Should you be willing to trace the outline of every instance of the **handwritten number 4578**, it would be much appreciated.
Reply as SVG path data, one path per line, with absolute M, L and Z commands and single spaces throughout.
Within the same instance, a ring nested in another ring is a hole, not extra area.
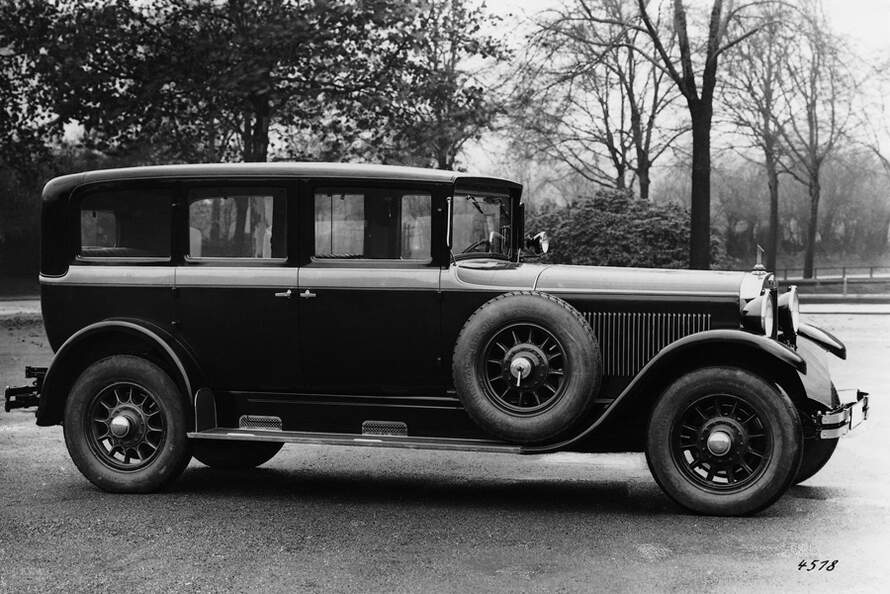
M 806 561 L 806 560 L 801 561 L 798 566 L 798 570 L 813 571 L 833 571 L 836 567 L 838 560 L 817 560 Z

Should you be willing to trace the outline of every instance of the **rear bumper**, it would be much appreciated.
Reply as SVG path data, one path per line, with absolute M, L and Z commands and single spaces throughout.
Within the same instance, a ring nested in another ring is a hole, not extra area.
M 841 437 L 856 428 L 868 418 L 869 406 L 868 394 L 859 390 L 855 390 L 855 398 L 832 410 L 820 414 L 816 417 L 819 429 L 819 438 L 824 439 L 833 439 Z
M 27 366 L 25 372 L 26 378 L 33 378 L 34 382 L 30 386 L 18 387 L 11 387 L 7 386 L 4 393 L 5 399 L 4 408 L 6 412 L 20 408 L 26 408 L 38 406 L 39 400 L 44 378 L 46 374 L 46 368 Z

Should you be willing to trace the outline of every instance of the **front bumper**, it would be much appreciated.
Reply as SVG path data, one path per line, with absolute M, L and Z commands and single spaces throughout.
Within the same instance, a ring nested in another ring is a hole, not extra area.
M 868 418 L 869 406 L 868 394 L 859 390 L 855 390 L 855 398 L 832 410 L 817 415 L 816 419 L 819 430 L 819 438 L 824 439 L 835 439 L 843 436 L 857 427 Z

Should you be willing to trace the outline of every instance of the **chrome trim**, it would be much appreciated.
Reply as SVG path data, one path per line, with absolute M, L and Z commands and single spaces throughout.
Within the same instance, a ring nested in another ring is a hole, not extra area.
M 71 265 L 65 274 L 58 276 L 49 276 L 41 274 L 39 279 L 42 285 L 100 286 L 149 286 L 170 287 L 174 286 L 174 267 L 168 265 L 158 266 L 133 266 L 111 265 L 81 266 Z
M 666 346 L 686 336 L 711 329 L 711 314 L 584 312 L 583 315 L 591 326 L 600 343 L 604 375 L 621 376 L 633 376 L 661 351 Z
M 452 248 L 452 216 L 453 196 L 448 196 L 446 199 L 446 244 L 449 249 Z
M 819 435 L 820 439 L 833 439 L 842 437 L 859 426 L 868 419 L 869 401 L 867 394 L 857 391 L 858 398 L 856 402 L 844 405 L 840 408 L 825 414 L 819 415 L 816 419 L 820 427 L 833 426 L 826 429 L 821 429 Z

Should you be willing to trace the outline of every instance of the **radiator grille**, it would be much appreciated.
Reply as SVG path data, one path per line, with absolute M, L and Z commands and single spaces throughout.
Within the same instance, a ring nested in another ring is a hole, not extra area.
M 239 419 L 239 429 L 249 429 L 265 431 L 282 431 L 282 422 L 281 418 L 274 416 L 246 415 L 242 415 Z
M 710 329 L 710 314 L 650 313 L 626 313 L 584 312 L 584 316 L 590 324 L 599 341 L 602 354 L 604 375 L 621 376 L 632 376 L 649 362 L 665 346 L 688 335 Z

